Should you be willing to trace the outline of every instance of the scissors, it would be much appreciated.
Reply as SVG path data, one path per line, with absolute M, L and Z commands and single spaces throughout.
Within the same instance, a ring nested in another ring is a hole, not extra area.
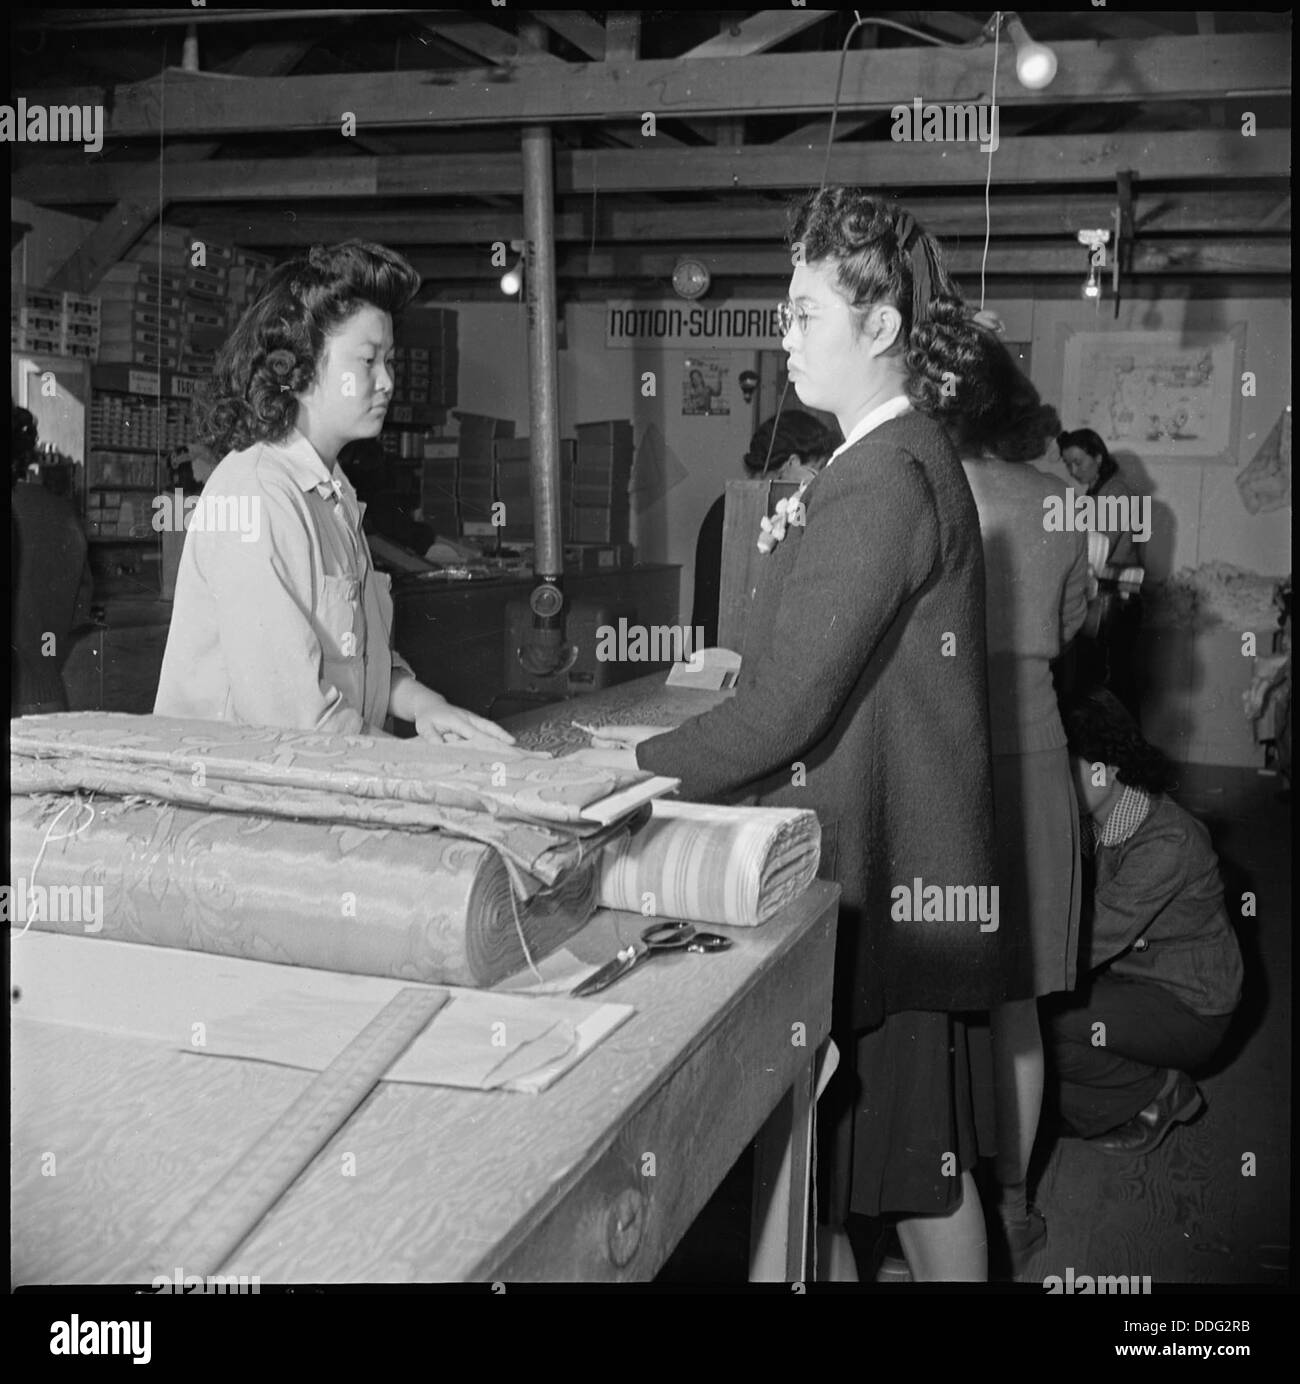
M 607 988 L 643 962 L 658 953 L 680 951 L 703 953 L 725 950 L 732 946 L 732 940 L 717 933 L 697 932 L 692 924 L 680 919 L 655 924 L 642 931 L 640 948 L 635 943 L 619 951 L 615 958 L 583 981 L 570 992 L 573 997 L 585 997 Z

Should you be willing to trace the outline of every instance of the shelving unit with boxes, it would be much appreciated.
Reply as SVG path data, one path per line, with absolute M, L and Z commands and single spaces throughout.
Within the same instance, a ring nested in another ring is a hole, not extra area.
M 75 359 L 96 360 L 100 344 L 100 302 L 98 298 L 67 292 L 60 293 L 16 284 L 11 286 L 11 349 L 38 355 L 49 355 Z
M 162 535 L 153 529 L 154 499 L 168 488 L 168 462 L 192 438 L 191 401 L 200 381 L 196 377 L 136 365 L 108 363 L 91 367 L 92 389 L 84 506 L 93 569 L 98 579 L 129 578 L 161 593 Z
M 409 514 L 423 508 L 426 522 L 441 535 L 460 535 L 456 499 L 458 427 L 448 414 L 457 401 L 458 372 L 458 314 L 450 309 L 415 308 L 400 318 L 395 328 L 395 378 L 393 399 L 380 440 L 388 464 L 382 487 Z M 427 474 L 430 461 L 447 463 L 441 476 Z
M 98 299 L 82 299 L 65 306 L 65 341 L 80 324 L 93 324 L 97 363 L 91 373 L 90 447 L 85 474 L 84 510 L 95 573 L 103 581 L 121 577 L 168 596 L 163 555 L 165 536 L 153 530 L 154 498 L 168 488 L 170 459 L 193 440 L 191 404 L 203 378 L 211 373 L 220 346 L 263 282 L 273 262 L 267 257 L 204 241 L 202 248 L 205 264 L 195 265 L 196 243 L 184 230 L 167 228 L 147 234 L 122 262 L 106 270 L 98 287 Z M 90 336 L 83 326 L 79 340 L 90 343 Z

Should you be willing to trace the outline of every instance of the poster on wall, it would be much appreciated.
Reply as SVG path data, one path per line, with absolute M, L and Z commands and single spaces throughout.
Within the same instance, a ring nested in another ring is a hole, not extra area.
M 718 356 L 686 356 L 683 365 L 683 416 L 726 416 L 730 414 L 730 404 L 725 392 L 729 367 Z
M 1112 448 L 1133 451 L 1143 458 L 1208 462 L 1235 462 L 1234 446 L 1240 396 L 1240 366 L 1246 326 L 1242 324 L 1218 332 L 1086 332 L 1063 326 L 1063 387 L 1060 411 L 1066 429 L 1091 428 Z

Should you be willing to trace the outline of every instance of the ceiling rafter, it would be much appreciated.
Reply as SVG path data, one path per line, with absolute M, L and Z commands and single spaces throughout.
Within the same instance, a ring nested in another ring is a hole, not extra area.
M 648 109 L 665 118 L 755 116 L 766 112 L 824 116 L 840 67 L 837 53 L 758 54 L 742 59 L 651 60 L 611 59 L 604 63 L 544 64 L 522 60 L 508 68 L 325 75 L 227 82 L 176 72 L 168 74 L 165 130 L 171 137 L 301 130 L 335 131 L 341 110 L 363 111 L 368 126 L 432 128 L 472 124 L 502 125 L 639 118 Z M 1049 98 L 1011 85 L 999 91 L 999 106 L 1096 105 L 1158 99 L 1222 99 L 1226 91 L 1238 96 L 1288 95 L 1290 87 L 1290 50 L 1271 35 L 1219 35 L 1112 43 L 1054 44 L 1061 64 Z M 929 91 L 949 103 L 987 102 L 992 54 L 983 49 L 899 48 L 847 53 L 841 107 L 845 112 L 889 110 Z M 156 81 L 110 87 L 42 91 L 46 104 L 104 106 L 107 139 L 156 138 L 165 121 Z M 616 31 L 624 53 L 631 38 L 627 14 L 611 15 L 611 41 Z

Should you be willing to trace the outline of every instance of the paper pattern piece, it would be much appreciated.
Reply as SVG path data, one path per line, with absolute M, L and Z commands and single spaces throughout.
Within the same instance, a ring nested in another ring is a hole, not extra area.
M 92 792 L 124 797 L 141 796 L 186 807 L 327 822 L 438 829 L 495 847 L 512 868 L 521 893 L 556 883 L 564 871 L 609 837 L 605 829 L 582 819 L 583 808 L 652 775 L 586 766 L 504 746 L 493 750 L 383 737 L 326 735 L 174 718 L 93 712 L 19 718 L 11 721 L 11 794 Z
M 1097 432 L 1112 450 L 1131 449 L 1143 457 L 1234 461 L 1233 444 L 1240 400 L 1237 361 L 1244 347 L 1244 323 L 1224 330 L 1209 332 L 1177 331 L 1069 332 L 1064 343 L 1061 414 L 1075 427 L 1088 427 Z
M 654 897 L 653 915 L 724 925 L 752 926 L 761 925 L 806 889 L 815 877 L 820 859 L 820 824 L 814 811 L 752 807 L 725 807 L 657 799 L 647 822 L 601 852 L 597 900 L 601 907 L 641 912 L 647 896 Z
M 194 1053 L 264 1061 L 312 1071 L 323 1071 L 402 987 L 400 982 L 331 975 L 317 970 L 265 970 L 221 958 L 146 951 L 112 942 L 91 946 L 76 938 L 31 933 L 13 939 L 13 977 L 22 997 L 14 1013 L 14 1022 L 59 1024 L 143 1039 Z M 383 1078 L 388 1081 L 534 1093 L 546 1089 L 634 1012 L 631 1006 L 561 998 L 453 990 L 449 1001 Z M 193 1026 L 201 1017 L 204 1044 L 193 1043 Z
M 1252 515 L 1285 507 L 1291 500 L 1291 461 L 1292 411 L 1288 404 L 1248 466 L 1235 478 L 1245 508 Z
M 102 887 L 102 937 L 338 971 L 467 986 L 488 986 L 526 965 L 520 928 L 534 959 L 547 955 L 583 927 L 595 909 L 595 860 L 568 869 L 558 884 L 512 903 L 512 882 L 498 854 L 487 845 L 435 832 L 333 823 L 326 824 L 97 798 L 91 809 L 66 808 L 72 799 L 15 797 L 11 801 L 11 860 L 13 877 L 35 887 Z M 83 918 L 65 916 L 63 921 L 33 920 L 32 929 L 85 933 Z

